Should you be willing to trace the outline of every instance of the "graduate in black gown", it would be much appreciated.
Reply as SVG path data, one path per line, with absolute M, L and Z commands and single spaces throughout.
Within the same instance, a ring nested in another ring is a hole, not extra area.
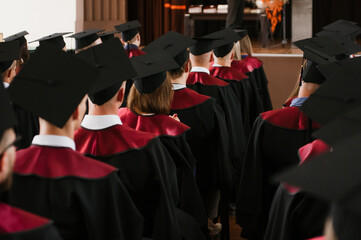
M 245 132 L 247 137 L 249 136 L 254 121 L 263 110 L 263 108 L 256 83 L 246 75 L 231 67 L 234 56 L 234 42 L 238 41 L 240 37 L 233 29 L 228 28 L 209 35 L 209 37 L 217 37 L 222 38 L 222 41 L 218 41 L 213 50 L 214 64 L 210 68 L 211 75 L 215 76 L 231 84 L 232 87 L 239 100 L 242 109 L 242 113 Z
M 75 134 L 74 138 L 78 151 L 90 157 L 119 168 L 118 175 L 126 187 L 144 219 L 143 237 L 147 237 L 155 239 L 181 239 L 180 231 L 176 217 L 175 206 L 179 199 L 177 188 L 176 169 L 171 157 L 156 135 L 135 130 L 123 125 L 118 115 L 118 110 L 124 96 L 124 81 L 135 77 L 136 73 L 119 39 L 113 39 L 82 52 L 76 55 L 91 64 L 101 64 L 105 69 L 95 85 L 96 92 L 89 95 L 89 114 L 85 116 L 80 128 Z
M 289 240 L 287 239 L 302 240 L 317 237 L 322 235 L 324 230 L 324 224 L 328 216 L 330 207 L 328 202 L 323 200 L 308 193 L 301 191 L 297 188 L 281 182 L 276 192 L 271 206 L 269 219 L 264 238 L 264 240 Z M 317 156 L 318 156 L 330 151 L 330 146 L 318 139 L 299 149 L 300 164 L 303 164 Z
M 27 111 L 21 107 L 14 104 L 13 105 L 18 124 L 14 128 L 17 135 L 21 136 L 21 138 L 16 144 L 17 149 L 21 149 L 29 147 L 34 136 L 38 134 L 39 130 L 39 125 L 38 118 L 34 114 Z M 13 44 L 17 45 L 17 50 L 19 58 L 15 58 L 17 59 L 13 66 L 9 66 L 7 62 L 4 64 L 10 67 L 7 69 L 3 69 L 5 66 L 1 67 L 4 74 L 4 82 L 6 89 L 17 72 L 19 72 L 23 64 L 27 62 L 29 58 L 28 47 L 27 41 L 25 37 L 29 32 L 23 31 L 22 32 L 15 34 L 4 39 L 5 43 Z
M 252 132 L 246 155 L 245 163 L 239 188 L 237 202 L 237 223 L 243 227 L 242 235 L 246 238 L 258 239 L 262 239 L 264 231 L 266 227 L 270 206 L 274 195 L 278 185 L 270 183 L 270 176 L 277 172 L 294 165 L 297 165 L 299 161 L 297 151 L 301 147 L 312 141 L 312 130 L 319 128 L 319 124 L 313 121 L 314 119 L 301 112 L 300 108 L 307 99 L 326 79 L 317 69 L 317 65 L 336 61 L 337 58 L 345 57 L 350 54 L 355 50 L 359 49 L 358 45 L 349 40 L 342 40 L 344 44 L 330 37 L 319 37 L 315 38 L 303 40 L 294 43 L 304 51 L 304 57 L 308 59 L 301 78 L 302 84 L 298 97 L 293 100 L 290 106 L 279 110 L 275 110 L 262 113 L 255 123 Z
M 187 80 L 187 87 L 201 94 L 212 97 L 214 98 L 224 111 L 225 115 L 229 138 L 229 144 L 230 148 L 229 155 L 232 160 L 232 162 L 235 172 L 233 176 L 233 181 L 237 182 L 242 168 L 244 155 L 246 147 L 246 137 L 244 129 L 242 114 L 242 110 L 238 100 L 230 84 L 211 75 L 209 70 L 210 62 L 212 58 L 212 49 L 207 48 L 210 45 L 205 45 L 203 41 L 198 44 L 198 42 L 190 48 L 190 59 L 192 66 L 192 68 Z M 212 48 L 214 45 L 215 38 L 209 38 L 201 37 L 212 41 Z
M 359 144 L 361 140 L 361 136 L 358 134 L 355 136 L 346 138 L 333 146 L 333 151 L 316 158 L 311 161 L 296 168 L 293 168 L 279 175 L 276 179 L 300 188 L 301 190 L 332 202 L 332 207 L 330 213 L 330 219 L 327 220 L 325 226 L 325 240 L 336 240 L 361 239 L 361 233 L 360 227 L 361 221 L 361 211 L 360 186 L 361 182 L 359 177 L 359 173 L 361 169 L 360 161 L 361 155 Z
M 186 139 L 186 135 L 189 130 L 189 127 L 169 116 L 171 101 L 173 95 L 171 82 L 167 76 L 167 70 L 180 67 L 164 50 L 158 49 L 141 56 L 130 58 L 137 72 L 137 76 L 134 80 L 134 84 L 130 92 L 128 99 L 128 108 L 121 108 L 119 111 L 120 118 L 124 125 L 140 131 L 151 133 L 157 135 L 165 146 L 170 154 L 177 168 L 178 190 L 179 188 L 180 201 L 178 207 L 183 211 L 177 211 L 177 217 L 180 222 L 181 233 L 183 238 L 188 239 L 202 239 L 206 237 L 207 233 L 207 216 L 196 183 L 194 176 L 194 169 L 195 161 Z
M 118 178 L 116 168 L 84 156 L 76 151 L 73 139 L 74 130 L 78 128 L 85 112 L 86 95 L 99 75 L 99 71 L 94 67 L 71 55 L 49 44 L 38 48 L 31 58 L 14 80 L 9 88 L 12 99 L 15 103 L 38 115 L 40 119 L 40 135 L 35 136 L 31 147 L 17 152 L 16 162 L 14 168 L 14 182 L 9 194 L 9 203 L 53 220 L 63 239 L 141 239 L 142 233 L 143 219 L 133 202 L 122 182 Z
M 50 220 L 0 202 L 0 240 L 7 240 L 14 239 L 23 240 L 27 239 L 52 240 L 50 239 L 58 240 L 62 239 Z M 0 126 L 0 193 L 7 190 L 11 187 L 12 179 L 12 172 L 16 154 L 14 144 L 17 139 L 13 128 L 16 123 L 16 118 L 9 101 L 9 97 L 2 85 L 0 85 L 0 113 L 1 117 Z

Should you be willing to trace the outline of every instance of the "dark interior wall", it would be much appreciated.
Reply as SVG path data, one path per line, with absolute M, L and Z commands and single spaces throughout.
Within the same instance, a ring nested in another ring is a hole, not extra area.
M 361 24 L 361 0 L 313 0 L 313 34 L 314 34 L 320 31 L 322 27 L 330 23 L 339 19 L 343 19 L 353 21 Z

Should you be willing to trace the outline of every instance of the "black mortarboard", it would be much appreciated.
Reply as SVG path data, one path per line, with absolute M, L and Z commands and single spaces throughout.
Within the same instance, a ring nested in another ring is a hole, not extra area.
M 75 40 L 76 50 L 77 50 L 81 49 L 90 45 L 98 39 L 100 37 L 96 34 L 105 30 L 95 29 L 88 29 L 88 30 L 76 33 L 70 36 L 67 37 L 71 38 L 75 38 Z
M 123 41 L 127 42 L 133 39 L 135 36 L 139 31 L 139 29 L 141 26 L 140 22 L 136 20 L 115 26 L 115 29 L 122 33 L 122 37 Z
M 163 49 L 178 63 L 179 67 L 182 67 L 189 57 L 189 53 L 186 49 L 191 46 L 197 42 L 191 38 L 177 32 L 171 31 L 169 31 L 164 35 L 155 40 L 142 49 L 142 51 L 148 52 L 157 49 Z
M 357 23 L 349 21 L 343 20 L 338 20 L 324 27 L 322 31 L 316 34 L 316 36 L 322 36 L 335 34 L 340 35 L 346 36 L 352 40 L 355 40 L 356 37 L 361 34 L 361 27 L 358 26 Z
M 356 52 L 361 51 L 361 46 L 342 36 L 334 36 L 325 36 L 306 39 L 295 42 L 293 43 L 304 52 L 304 57 L 308 60 L 307 64 L 304 69 L 302 76 L 304 82 L 310 82 L 320 84 L 322 84 L 326 79 L 318 70 L 317 66 L 319 65 L 331 63 L 341 59 L 347 58 L 351 54 Z
M 115 38 L 115 34 L 120 32 L 118 31 L 109 31 L 111 32 L 106 32 L 98 34 L 98 35 L 101 39 L 103 43 L 104 42 Z
M 332 120 L 313 134 L 317 138 L 321 139 L 330 145 L 333 146 L 346 139 L 353 136 L 361 133 L 361 105 L 352 110 L 343 114 Z
M 92 102 L 98 105 L 101 105 L 110 100 L 120 88 L 123 81 L 135 77 L 136 73 L 130 61 L 128 56 L 125 52 L 121 42 L 119 38 L 115 38 L 76 54 L 78 57 L 86 62 L 95 66 L 99 69 L 100 73 L 99 77 L 91 89 L 89 96 Z
M 9 87 L 9 91 L 13 102 L 17 105 L 22 107 L 60 128 L 64 126 L 73 112 L 99 76 L 98 70 L 93 66 L 84 62 L 75 56 L 65 52 L 50 44 L 46 44 L 37 49 L 30 59 L 22 68 Z
M 212 51 L 213 49 L 213 42 L 219 38 L 217 38 L 199 37 L 197 38 L 192 38 L 197 41 L 196 43 L 192 45 L 189 49 L 192 54 L 198 56 Z
M 223 57 L 227 55 L 233 49 L 234 45 L 234 43 L 241 39 L 239 35 L 231 28 L 227 28 L 223 30 L 221 30 L 207 35 L 204 37 L 211 38 L 219 38 L 213 42 L 213 47 L 214 55 L 217 57 Z
M 176 61 L 164 50 L 159 49 L 147 53 L 143 55 L 134 57 L 130 59 L 137 73 L 137 76 L 134 80 L 134 84 L 136 88 L 140 93 L 145 94 L 153 92 L 156 89 L 164 82 L 167 76 L 166 71 L 174 69 L 179 67 Z
M 248 31 L 240 26 L 231 26 L 232 29 L 239 35 L 240 39 L 242 39 L 246 36 L 248 35 Z
M 11 105 L 10 106 L 10 102 L 8 94 L 5 89 L 2 83 L 0 85 L 0 133 L 0 141 L 4 132 L 4 131 L 10 128 L 15 126 L 17 121 Z
M 361 58 L 359 57 L 353 57 L 355 58 L 350 58 L 338 61 L 331 63 L 318 66 L 317 67 L 320 73 L 326 77 L 327 78 L 332 78 L 333 75 L 339 71 L 346 65 L 351 66 L 357 68 L 361 68 Z
M 301 108 L 302 111 L 313 120 L 323 125 L 344 113 L 360 105 L 361 105 L 361 82 L 359 78 L 361 71 L 351 66 L 346 65 L 330 79 L 329 79 L 305 101 Z
M 17 33 L 6 38 L 4 38 L 4 41 L 7 42 L 18 40 L 19 46 L 21 46 L 26 43 L 26 39 L 27 38 L 23 37 L 29 34 L 27 31 L 23 31 L 18 33 Z
M 303 190 L 332 201 L 336 203 L 332 213 L 333 217 L 333 222 L 336 234 L 339 239 L 361 239 L 361 231 L 360 227 L 361 221 L 361 160 L 361 149 L 359 145 L 361 141 L 361 135 L 356 136 L 345 140 L 334 147 L 332 152 L 325 154 L 302 165 L 287 171 L 279 175 L 276 179 L 293 185 L 299 187 Z
M 16 40 L 17 41 L 4 42 L 0 42 L 0 75 L 1 73 L 1 72 L 5 72 L 12 64 L 14 60 L 20 59 L 20 57 L 18 41 Z
M 61 49 L 63 49 L 64 48 L 66 44 L 64 40 L 63 35 L 65 35 L 70 33 L 72 32 L 65 32 L 61 33 L 56 33 L 46 36 L 45 36 L 41 38 L 30 42 L 30 43 L 39 41 L 40 46 L 45 43 L 48 43 L 53 44 L 57 46 Z

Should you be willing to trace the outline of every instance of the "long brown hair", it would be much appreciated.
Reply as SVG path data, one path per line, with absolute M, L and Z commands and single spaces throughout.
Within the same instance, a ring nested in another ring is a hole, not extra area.
M 140 94 L 133 84 L 129 94 L 127 101 L 127 107 L 139 113 L 138 111 L 141 111 L 141 113 L 169 114 L 174 93 L 172 89 L 172 84 L 168 75 L 164 82 L 155 90 L 151 93 L 148 94 L 144 93 Z

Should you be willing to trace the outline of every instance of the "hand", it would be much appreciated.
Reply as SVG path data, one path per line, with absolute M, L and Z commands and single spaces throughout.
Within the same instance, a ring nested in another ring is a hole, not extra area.
M 172 114 L 174 115 L 169 115 L 169 117 L 174 119 L 175 120 L 180 122 L 180 119 L 179 119 L 177 114 Z

